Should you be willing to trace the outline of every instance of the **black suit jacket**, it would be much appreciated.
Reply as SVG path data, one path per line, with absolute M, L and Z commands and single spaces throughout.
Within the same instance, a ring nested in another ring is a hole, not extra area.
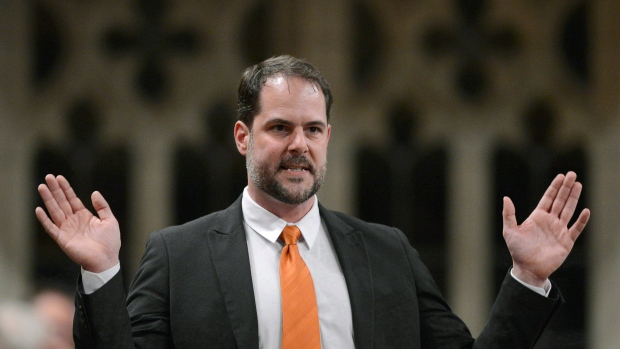
M 258 326 L 245 232 L 242 221 L 241 199 L 230 207 L 180 226 L 170 227 L 153 233 L 149 238 L 143 258 L 126 299 L 120 273 L 100 289 L 90 295 L 85 295 L 78 282 L 74 336 L 78 348 L 258 348 Z M 549 298 L 542 297 L 507 276 L 494 305 L 487 325 L 477 340 L 473 339 L 464 323 L 451 311 L 415 250 L 409 244 L 403 233 L 396 229 L 381 225 L 367 223 L 350 216 L 328 210 L 320 206 L 320 214 L 326 224 L 345 278 L 351 303 L 355 348 L 531 348 L 561 301 L 557 286 Z

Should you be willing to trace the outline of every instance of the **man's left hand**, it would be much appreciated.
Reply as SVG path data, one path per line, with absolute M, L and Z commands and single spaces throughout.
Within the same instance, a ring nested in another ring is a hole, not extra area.
M 513 274 L 522 281 L 534 286 L 543 287 L 549 276 L 561 266 L 572 249 L 575 241 L 585 227 L 590 217 L 590 210 L 584 209 L 573 225 L 569 229 L 568 224 L 574 213 L 582 188 L 582 184 L 576 181 L 576 174 L 569 171 L 566 175 L 560 174 L 554 179 L 537 206 L 531 214 L 521 225 L 517 224 L 514 205 L 508 197 L 503 198 L 503 235 L 513 260 Z

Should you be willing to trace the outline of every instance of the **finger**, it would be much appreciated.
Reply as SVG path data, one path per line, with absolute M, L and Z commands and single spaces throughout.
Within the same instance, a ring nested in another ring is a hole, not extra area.
M 58 182 L 58 177 L 54 177 L 53 175 L 47 175 L 45 178 L 48 187 L 52 195 L 56 201 L 59 208 L 64 212 L 65 216 L 69 216 L 69 215 L 73 214 L 72 208 L 67 200 L 64 192 L 60 186 Z
M 541 209 L 548 213 L 551 210 L 553 203 L 561 187 L 564 180 L 565 176 L 561 174 L 558 174 L 551 183 L 545 192 L 538 205 L 537 204 L 537 209 Z
M 503 197 L 503 209 L 502 213 L 503 221 L 503 225 L 504 231 L 513 229 L 517 227 L 516 215 L 516 211 L 513 203 L 509 197 Z
M 43 227 L 46 232 L 47 232 L 56 242 L 59 234 L 59 230 L 57 226 L 52 222 L 45 212 L 41 207 L 37 207 L 35 210 L 35 214 L 37 218 Z
M 49 213 L 51 218 L 55 224 L 59 225 L 63 221 L 66 219 L 65 213 L 60 209 L 56 200 L 51 193 L 47 185 L 45 184 L 40 184 L 38 187 L 38 191 Z
M 561 213 L 564 208 L 569 197 L 576 179 L 576 174 L 572 171 L 567 173 L 562 183 L 562 185 L 555 199 L 550 212 L 553 215 L 559 217 Z
M 64 193 L 67 200 L 70 205 L 72 212 L 76 212 L 82 209 L 85 209 L 85 207 L 79 198 L 78 198 L 73 189 L 70 185 L 67 179 L 64 176 L 60 175 L 56 178 L 59 184 Z
M 590 210 L 588 209 L 584 209 L 580 214 L 578 218 L 569 230 L 569 236 L 571 237 L 573 241 L 576 240 L 581 233 L 584 229 L 590 217 Z
M 96 191 L 91 195 L 92 204 L 94 208 L 97 212 L 98 215 L 101 220 L 105 220 L 114 219 L 114 216 L 109 205 L 100 192 Z
M 570 192 L 569 196 L 560 216 L 560 220 L 561 224 L 565 226 L 568 224 L 574 213 L 580 196 L 582 190 L 582 186 L 580 182 L 575 182 Z

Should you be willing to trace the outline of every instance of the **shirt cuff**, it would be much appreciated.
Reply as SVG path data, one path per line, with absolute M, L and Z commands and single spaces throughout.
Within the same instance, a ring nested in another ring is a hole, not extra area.
M 91 294 L 96 291 L 103 286 L 115 276 L 120 270 L 120 262 L 111 268 L 100 273 L 94 273 L 87 271 L 82 268 L 81 269 L 82 282 L 85 294 Z
M 539 294 L 545 297 L 548 297 L 552 287 L 551 282 L 547 279 L 543 288 L 534 286 L 527 283 L 521 280 L 514 275 L 512 269 L 511 269 L 510 273 L 513 278 L 520 283 L 526 287 Z

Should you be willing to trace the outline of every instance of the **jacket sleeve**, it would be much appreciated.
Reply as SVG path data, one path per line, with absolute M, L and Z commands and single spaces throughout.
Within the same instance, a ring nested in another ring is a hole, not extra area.
M 125 294 L 122 275 L 119 271 L 114 277 L 98 290 L 88 295 L 84 293 L 80 276 L 78 280 L 78 288 L 76 294 L 74 324 L 74 340 L 76 349 L 97 348 L 134 348 L 131 336 L 131 327 L 125 304 Z
M 102 287 L 93 293 L 88 295 L 84 294 L 80 277 L 76 296 L 76 311 L 74 319 L 74 338 L 76 349 L 89 348 L 172 348 L 169 321 L 169 289 L 168 256 L 165 244 L 160 234 L 156 232 L 149 237 L 142 261 L 130 288 L 129 295 L 126 299 L 122 276 L 120 272 Z
M 414 278 L 420 310 L 421 342 L 423 348 L 464 348 L 487 349 L 501 348 L 505 349 L 516 348 L 532 348 L 535 344 L 551 317 L 559 307 L 563 300 L 557 286 L 553 285 L 551 294 L 547 298 L 536 293 L 517 282 L 508 272 L 491 311 L 489 319 L 480 336 L 476 339 L 472 338 L 469 330 L 462 320 L 452 312 L 434 282 L 430 273 L 420 259 L 418 253 L 410 245 L 403 233 L 397 230 L 399 236 L 406 252 Z
M 531 348 L 535 345 L 549 321 L 564 301 L 557 285 L 553 284 L 552 289 L 548 297 L 542 296 L 522 285 L 507 273 L 491 311 L 489 320 L 475 343 L 474 348 Z

